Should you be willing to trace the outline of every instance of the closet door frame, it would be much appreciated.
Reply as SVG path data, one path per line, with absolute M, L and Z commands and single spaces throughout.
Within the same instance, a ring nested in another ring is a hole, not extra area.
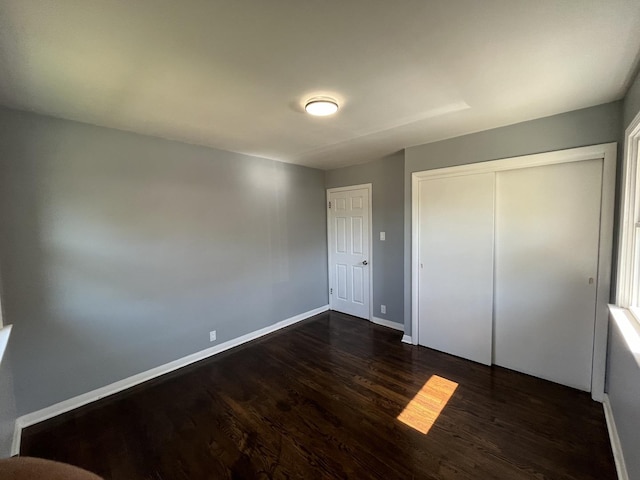
M 419 186 L 421 181 L 437 178 L 505 171 L 539 166 L 599 159 L 603 159 L 600 235 L 598 258 L 598 275 L 597 280 L 591 391 L 592 398 L 602 403 L 604 396 L 608 330 L 608 306 L 610 298 L 614 216 L 617 143 L 610 143 L 482 162 L 417 172 L 412 173 L 412 255 L 411 259 L 412 277 L 411 339 L 413 344 L 417 346 L 419 335 L 419 273 L 420 219 Z

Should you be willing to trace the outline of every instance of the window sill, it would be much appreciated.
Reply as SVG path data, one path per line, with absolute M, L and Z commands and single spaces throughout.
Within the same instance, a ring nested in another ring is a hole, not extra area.
M 8 342 L 12 327 L 13 326 L 9 325 L 2 328 L 0 330 L 0 362 L 1 362 L 4 356 L 8 343 Z
M 613 305 L 609 305 L 610 317 L 615 323 L 620 331 L 630 351 L 633 355 L 638 366 L 640 369 L 640 323 L 632 311 L 628 309 L 619 307 Z

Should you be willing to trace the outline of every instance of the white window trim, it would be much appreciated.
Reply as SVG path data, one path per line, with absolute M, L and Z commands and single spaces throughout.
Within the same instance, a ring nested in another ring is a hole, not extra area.
M 636 225 L 637 219 L 640 219 L 640 205 L 637 205 L 636 196 L 637 190 L 640 185 L 638 164 L 639 154 L 638 148 L 640 141 L 640 112 L 627 128 L 625 134 L 624 154 L 623 158 L 621 204 L 621 223 L 619 239 L 617 286 L 616 295 L 616 305 L 631 310 L 636 319 L 640 318 L 640 311 L 636 308 L 632 308 L 640 299 L 634 298 L 634 282 L 640 282 L 640 271 L 638 271 L 637 259 L 640 252 L 636 252 L 635 243 L 635 235 L 640 234 Z

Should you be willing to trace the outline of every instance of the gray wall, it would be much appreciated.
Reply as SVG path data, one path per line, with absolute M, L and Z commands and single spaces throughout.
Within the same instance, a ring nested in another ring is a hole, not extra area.
M 411 176 L 413 172 L 473 163 L 603 143 L 619 141 L 621 137 L 621 101 L 598 106 L 463 136 L 451 139 L 408 148 L 405 152 L 405 171 L 404 176 L 405 186 L 404 219 L 405 231 L 404 288 L 405 333 L 411 335 Z
M 617 325 L 612 321 L 610 328 L 607 370 L 607 391 L 622 447 L 630 480 L 640 480 L 640 456 L 637 449 L 640 445 L 640 368 L 637 355 L 630 348 L 624 339 Z M 636 79 L 624 100 L 624 120 L 621 130 L 626 129 L 631 122 L 640 111 L 640 74 Z
M 625 461 L 630 480 L 640 480 L 640 457 L 637 452 L 640 445 L 640 364 L 639 366 L 640 356 L 632 351 L 626 341 L 616 321 L 610 320 L 607 377 L 607 390 Z
M 404 198 L 403 187 L 404 151 L 384 158 L 364 164 L 326 171 L 326 188 L 331 188 L 370 183 L 372 184 L 372 212 L 373 250 L 372 255 L 373 281 L 373 316 L 402 324 L 404 312 L 403 305 L 403 214 L 402 216 Z M 380 231 L 385 231 L 386 241 L 380 241 Z M 382 304 L 386 305 L 386 315 L 379 312 Z
M 28 413 L 212 346 L 208 332 L 216 328 L 220 343 L 327 304 L 326 229 L 324 171 L 0 108 L 0 269 L 3 273 L 5 322 L 14 324 L 12 358 L 18 414 Z

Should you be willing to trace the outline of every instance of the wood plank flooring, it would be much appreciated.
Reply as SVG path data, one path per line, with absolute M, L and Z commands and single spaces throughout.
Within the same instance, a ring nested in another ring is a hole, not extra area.
M 125 392 L 24 430 L 21 453 L 76 464 L 107 479 L 148 480 L 254 479 L 505 479 L 604 480 L 617 478 L 601 405 L 592 401 L 588 394 L 498 367 L 487 367 L 425 348 L 400 343 L 402 333 L 345 315 L 329 312 Z

